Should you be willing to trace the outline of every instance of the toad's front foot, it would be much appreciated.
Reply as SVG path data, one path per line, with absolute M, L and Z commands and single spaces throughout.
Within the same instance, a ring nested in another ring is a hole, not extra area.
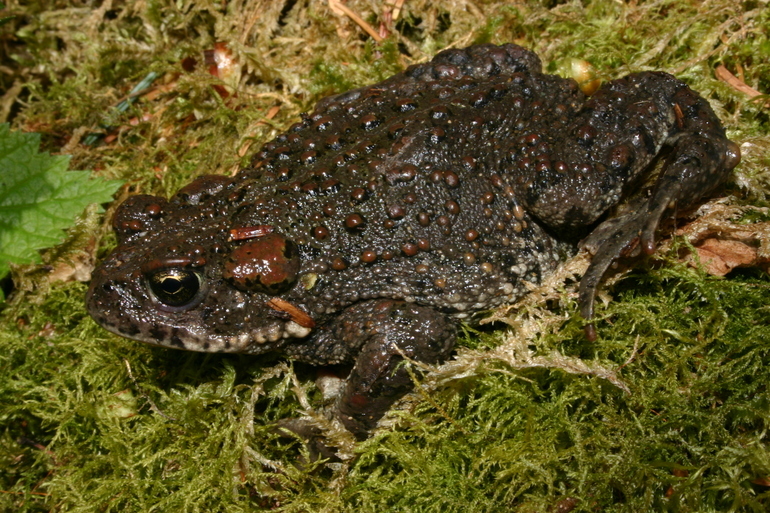
M 337 417 L 359 439 L 365 439 L 391 405 L 413 388 L 413 381 L 406 366 L 408 360 L 431 364 L 441 363 L 449 356 L 456 338 L 456 327 L 453 321 L 431 308 L 394 300 L 383 299 L 365 302 L 349 308 L 322 337 L 333 337 L 345 345 L 361 344 L 360 351 L 337 404 Z

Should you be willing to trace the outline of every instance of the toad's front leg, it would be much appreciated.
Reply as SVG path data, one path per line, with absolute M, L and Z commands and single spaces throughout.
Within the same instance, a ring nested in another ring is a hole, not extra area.
M 353 368 L 346 382 L 343 394 L 337 401 L 336 412 L 339 419 L 357 438 L 364 439 L 392 404 L 413 388 L 412 379 L 406 367 L 405 358 L 429 364 L 441 363 L 449 356 L 456 338 L 456 327 L 455 322 L 431 308 L 394 300 L 384 299 L 364 302 L 350 307 L 339 316 L 330 327 L 321 333 L 318 340 L 319 347 L 344 348 L 348 351 L 358 351 Z

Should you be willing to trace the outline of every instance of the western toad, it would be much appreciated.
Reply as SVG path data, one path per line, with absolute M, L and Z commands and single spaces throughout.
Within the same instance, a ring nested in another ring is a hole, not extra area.
M 392 403 L 412 387 L 410 376 L 400 364 L 405 357 L 433 364 L 447 359 L 453 347 L 458 320 L 517 299 L 576 250 L 576 239 L 595 227 L 587 243 L 595 255 L 580 288 L 583 316 L 591 318 L 594 293 L 605 269 L 633 243 L 651 254 L 657 225 L 667 209 L 691 204 L 722 182 L 740 159 L 738 147 L 728 139 L 706 100 L 666 73 L 641 72 L 604 84 L 592 97 L 586 97 L 572 80 L 542 73 L 538 56 L 512 44 L 502 46 L 482 45 L 442 53 L 383 82 L 323 99 L 314 110 L 258 152 L 249 166 L 234 177 L 203 176 L 168 199 L 146 195 L 131 196 L 119 208 L 112 221 L 120 244 L 94 272 L 87 300 L 90 315 L 109 331 L 140 341 L 192 351 L 262 353 L 275 350 L 298 360 L 320 365 L 344 363 L 354 365 L 335 410 L 346 428 L 363 438 Z M 669 151 L 652 191 L 632 201 L 630 211 L 595 226 L 603 214 L 639 187 L 665 146 Z

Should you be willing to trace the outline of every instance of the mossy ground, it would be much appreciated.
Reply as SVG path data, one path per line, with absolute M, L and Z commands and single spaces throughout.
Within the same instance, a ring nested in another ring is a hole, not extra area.
M 273 427 L 278 420 L 296 417 L 322 401 L 309 368 L 277 358 L 191 354 L 144 346 L 106 334 L 86 315 L 83 300 L 86 284 L 75 281 L 50 282 L 50 270 L 85 270 L 114 243 L 102 218 L 88 212 L 65 246 L 45 253 L 46 269 L 18 269 L 14 275 L 15 292 L 2 311 L 0 330 L 0 510 L 7 511 L 532 511 L 767 511 L 770 507 L 770 364 L 770 278 L 760 270 L 748 268 L 718 279 L 677 261 L 673 249 L 658 263 L 636 270 L 608 289 L 614 301 L 599 308 L 598 341 L 586 342 L 570 295 L 552 303 L 562 320 L 527 340 L 533 355 L 560 354 L 609 369 L 628 386 L 629 394 L 600 377 L 552 368 L 517 369 L 488 360 L 429 387 L 390 415 L 391 426 L 343 454 L 343 461 L 308 463 L 308 451 L 299 440 L 279 437 Z M 19 2 L 11 0 L 0 14 L 15 17 L 0 27 L 0 122 L 43 134 L 44 150 L 70 152 L 73 167 L 128 181 L 123 193 L 169 194 L 199 173 L 227 173 L 246 162 L 260 144 L 289 125 L 323 95 L 375 82 L 450 45 L 512 41 L 534 49 L 553 72 L 569 58 L 588 59 L 605 79 L 648 68 L 672 72 L 708 98 L 747 157 L 723 193 L 730 203 L 765 207 L 770 188 L 770 113 L 766 100 L 755 101 L 714 76 L 719 63 L 756 90 L 770 92 L 770 8 L 766 1 L 590 1 L 450 2 L 406 1 L 395 23 L 386 22 L 386 2 L 349 1 L 345 4 L 376 29 L 385 26 L 390 34 L 379 45 L 346 16 L 332 12 L 326 2 L 251 0 L 231 2 Z M 505 328 L 468 329 L 459 354 L 481 354 L 502 344 Z M 238 62 L 227 76 L 213 77 L 202 55 L 223 42 Z M 120 115 L 111 111 L 151 70 L 159 74 L 153 89 Z M 100 134 L 99 145 L 82 144 L 91 133 Z M 763 214 L 748 214 L 743 222 L 767 221 Z

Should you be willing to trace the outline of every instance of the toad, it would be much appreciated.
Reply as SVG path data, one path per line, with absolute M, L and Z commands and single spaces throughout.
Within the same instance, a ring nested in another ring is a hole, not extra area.
M 657 226 L 666 212 L 693 204 L 725 180 L 740 159 L 738 146 L 729 140 L 708 102 L 674 77 L 660 72 L 635 73 L 606 83 L 590 98 L 572 80 L 542 73 L 539 57 L 518 45 L 483 45 L 441 52 L 431 62 L 415 65 L 381 83 L 325 98 L 312 111 L 256 153 L 250 165 L 233 177 L 203 176 L 167 199 L 148 195 L 131 196 L 118 209 L 112 221 L 119 245 L 94 272 L 86 302 L 91 316 L 108 331 L 143 342 L 192 351 L 260 354 L 272 351 L 315 365 L 350 364 L 352 368 L 334 410 L 338 419 L 359 438 L 365 438 L 390 406 L 413 387 L 404 359 L 436 365 L 451 356 L 459 321 L 519 298 L 574 253 L 583 235 L 594 257 L 580 285 L 581 313 L 590 320 L 596 289 L 606 269 L 631 246 L 652 254 Z M 663 165 L 651 189 L 641 188 L 661 154 Z M 604 213 L 628 197 L 630 206 L 623 214 L 607 218 Z

